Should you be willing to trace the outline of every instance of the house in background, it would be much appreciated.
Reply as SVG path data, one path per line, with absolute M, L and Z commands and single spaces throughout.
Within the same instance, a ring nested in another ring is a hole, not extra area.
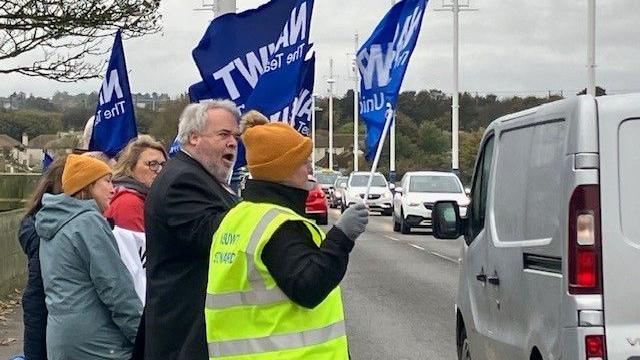
M 5 134 L 0 134 L 0 172 L 24 172 L 41 171 L 44 157 L 44 150 L 48 151 L 51 156 L 55 157 L 60 155 L 69 153 L 75 148 L 77 148 L 82 136 L 82 132 L 60 132 L 56 134 L 46 134 L 37 136 L 30 141 L 26 133 L 22 137 L 22 142 L 16 140 Z
M 334 170 L 345 169 L 350 172 L 353 168 L 353 134 L 334 134 L 333 139 L 333 154 Z M 316 130 L 315 157 L 316 161 L 316 165 L 325 168 L 329 168 L 329 141 L 328 137 L 329 135 L 327 130 Z M 365 139 L 365 135 L 361 134 L 359 137 L 359 148 L 358 152 L 359 156 L 358 164 L 366 164 L 364 157 L 364 152 L 362 151 Z

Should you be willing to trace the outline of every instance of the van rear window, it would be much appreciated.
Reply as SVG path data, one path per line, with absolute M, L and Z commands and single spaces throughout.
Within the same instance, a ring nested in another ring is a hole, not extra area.
M 640 153 L 638 150 L 638 139 L 640 139 L 640 119 L 633 119 L 622 122 L 619 128 L 618 137 L 619 175 L 618 179 L 620 192 L 620 212 L 622 232 L 628 240 L 640 246 L 640 222 L 638 218 L 640 211 Z
M 565 121 L 557 121 L 534 125 L 504 132 L 500 136 L 495 177 L 494 210 L 498 238 L 500 242 L 522 241 L 551 238 L 558 225 L 560 210 L 561 186 L 565 139 Z

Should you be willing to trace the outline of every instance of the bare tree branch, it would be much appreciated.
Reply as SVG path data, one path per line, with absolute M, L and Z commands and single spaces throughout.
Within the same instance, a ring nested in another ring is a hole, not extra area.
M 95 63 L 92 55 L 103 54 L 102 40 L 112 37 L 116 30 L 121 29 L 125 38 L 139 37 L 160 31 L 159 0 L 0 0 L 0 74 L 17 73 L 29 76 L 39 76 L 63 82 L 68 82 L 97 77 L 102 66 Z M 29 64 L 22 64 L 2 68 L 2 61 L 33 53 L 40 50 L 43 56 Z

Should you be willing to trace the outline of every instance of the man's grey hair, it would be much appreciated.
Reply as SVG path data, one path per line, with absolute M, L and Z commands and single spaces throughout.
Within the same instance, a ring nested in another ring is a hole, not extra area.
M 209 110 L 218 109 L 226 110 L 233 115 L 238 123 L 240 122 L 241 114 L 239 109 L 232 100 L 217 99 L 213 100 L 209 100 L 198 103 L 193 103 L 186 106 L 179 119 L 178 132 L 177 139 L 181 146 L 183 146 L 188 143 L 190 135 L 194 133 L 202 133 L 206 127 L 207 121 L 207 113 Z

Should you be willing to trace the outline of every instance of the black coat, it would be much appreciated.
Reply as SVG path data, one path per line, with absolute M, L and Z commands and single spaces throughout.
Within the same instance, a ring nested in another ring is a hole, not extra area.
M 208 359 L 205 331 L 204 311 L 210 247 L 213 235 L 225 214 L 237 201 L 237 197 L 225 189 L 200 163 L 181 151 L 169 162 L 155 180 L 146 198 L 145 217 L 147 256 L 147 282 L 146 305 L 144 317 L 144 360 L 193 360 Z
M 40 239 L 35 230 L 35 215 L 28 215 L 23 218 L 18 235 L 19 242 L 28 259 L 28 280 L 22 298 L 24 329 L 24 352 L 27 359 L 34 360 L 47 359 L 46 352 L 46 329 L 48 312 L 46 307 L 44 290 L 40 267 L 39 252 Z
M 303 222 L 297 221 L 287 221 L 277 229 L 264 247 L 261 257 L 266 267 L 276 282 L 279 288 L 294 302 L 303 307 L 312 308 L 318 306 L 341 281 L 346 273 L 350 253 L 354 246 L 354 242 L 349 239 L 342 231 L 334 226 L 327 232 L 326 237 L 320 246 L 316 245 L 309 230 Z M 282 206 L 290 209 L 305 217 L 305 202 L 308 192 L 306 191 L 271 182 L 248 180 L 243 194 L 244 200 L 255 202 L 262 202 Z

